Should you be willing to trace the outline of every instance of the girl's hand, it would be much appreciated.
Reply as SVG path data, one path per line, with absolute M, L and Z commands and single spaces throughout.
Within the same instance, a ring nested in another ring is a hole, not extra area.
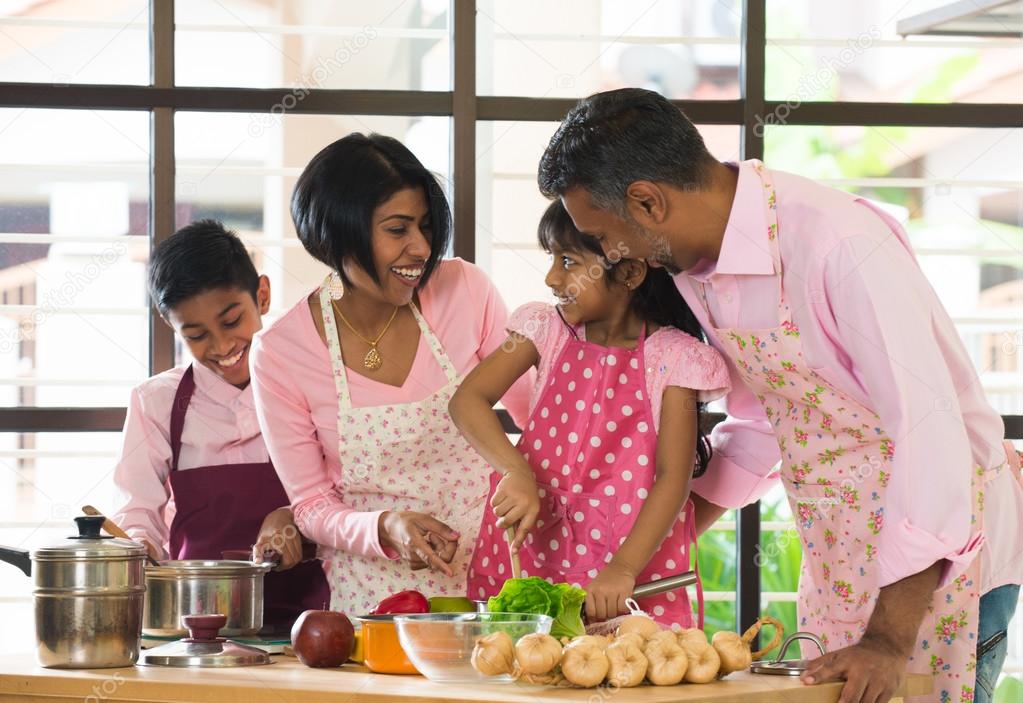
M 498 519 L 495 524 L 502 529 L 517 525 L 511 547 L 512 552 L 517 552 L 536 522 L 540 507 L 540 501 L 537 486 L 531 469 L 527 467 L 523 470 L 513 470 L 505 474 L 498 484 L 490 503 Z
M 450 577 L 455 575 L 449 565 L 455 556 L 460 535 L 445 524 L 430 515 L 411 511 L 389 511 L 382 514 L 379 525 L 379 536 L 381 545 L 398 553 L 399 557 L 409 562 L 413 569 L 427 567 L 441 572 Z
M 625 602 L 627 598 L 631 597 L 636 585 L 636 579 L 634 575 L 623 567 L 610 563 L 599 572 L 586 588 L 587 596 L 585 604 L 586 616 L 590 622 L 601 622 L 629 612 Z
M 271 512 L 264 519 L 256 542 L 252 548 L 252 560 L 257 563 L 262 563 L 264 559 L 264 553 L 270 551 L 274 552 L 280 556 L 280 561 L 274 571 L 284 571 L 297 565 L 302 560 L 302 539 L 301 534 L 294 522 L 292 510 L 288 507 L 282 507 Z

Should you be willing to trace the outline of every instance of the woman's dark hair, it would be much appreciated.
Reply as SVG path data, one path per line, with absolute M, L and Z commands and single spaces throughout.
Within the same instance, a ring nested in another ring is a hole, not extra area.
M 338 272 L 346 285 L 350 285 L 342 270 L 341 262 L 350 256 L 374 281 L 379 282 L 373 260 L 372 241 L 372 214 L 378 206 L 400 190 L 411 187 L 422 188 L 429 210 L 431 254 L 425 264 L 421 284 L 425 284 L 448 248 L 451 234 L 451 213 L 444 192 L 434 175 L 397 139 L 377 134 L 353 133 L 330 144 L 313 157 L 300 176 L 291 198 L 291 214 L 299 238 L 309 254 Z
M 631 299 L 631 311 L 641 319 L 658 325 L 675 327 L 701 341 L 705 341 L 703 330 L 694 314 L 678 290 L 671 276 L 663 268 L 648 267 L 644 281 L 634 292 Z M 608 284 L 615 282 L 615 270 L 622 260 L 612 262 L 606 258 L 599 242 L 596 238 L 580 232 L 559 199 L 552 202 L 542 216 L 538 228 L 538 240 L 541 247 L 549 253 L 556 248 L 563 251 L 589 252 L 601 256 L 604 279 Z M 697 403 L 697 438 L 694 477 L 703 475 L 712 455 L 712 449 L 706 434 L 707 420 L 704 403 Z
M 630 184 L 640 180 L 666 183 L 679 188 L 703 189 L 709 181 L 710 166 L 715 162 L 696 127 L 674 104 L 656 92 L 635 88 L 624 88 L 595 94 L 585 98 L 569 111 L 550 141 L 539 163 L 538 184 L 541 192 L 549 198 L 558 197 L 576 186 L 585 189 L 596 206 L 620 215 L 625 213 L 625 195 Z
M 202 219 L 194 222 L 180 229 L 157 246 L 151 253 L 148 268 L 148 285 L 151 298 L 162 316 L 188 298 L 212 289 L 235 288 L 248 292 L 256 301 L 259 282 L 259 276 L 243 244 L 234 232 L 226 229 L 222 223 L 211 219 Z

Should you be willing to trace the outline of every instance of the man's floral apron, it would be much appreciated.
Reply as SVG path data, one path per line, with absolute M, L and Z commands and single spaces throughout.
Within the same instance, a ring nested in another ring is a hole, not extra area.
M 733 361 L 746 386 L 755 392 L 775 432 L 782 457 L 781 476 L 804 550 L 799 587 L 799 628 L 819 635 L 830 651 L 857 643 L 864 632 L 879 593 L 878 537 L 884 527 L 886 497 L 896 445 L 880 425 L 880 417 L 813 371 L 804 359 L 800 334 L 785 298 L 774 187 L 768 170 L 759 161 L 754 165 L 763 185 L 769 225 L 764 235 L 772 253 L 781 288 L 779 299 L 779 327 L 763 329 L 714 329 L 719 349 Z M 910 672 L 934 675 L 934 695 L 911 700 L 973 701 L 975 656 L 980 590 L 980 557 L 961 575 L 941 591 L 936 591 L 920 630 L 917 645 L 907 667 Z M 975 535 L 981 528 L 984 484 L 1001 468 L 987 472 L 974 466 L 972 474 Z M 701 290 L 706 308 L 706 286 Z M 803 655 L 815 656 L 808 648 Z
M 359 511 L 406 510 L 430 514 L 461 534 L 458 550 L 451 564 L 454 575 L 450 578 L 436 571 L 412 571 L 408 563 L 321 547 L 320 553 L 331 589 L 331 609 L 356 614 L 366 614 L 384 597 L 403 590 L 418 590 L 429 596 L 466 596 L 465 577 L 482 514 L 491 468 L 459 433 L 448 413 L 448 403 L 461 381 L 454 366 L 414 304 L 409 306 L 431 351 L 447 377 L 447 384 L 421 402 L 353 408 L 327 283 L 320 290 L 320 304 L 338 398 L 338 441 L 342 475 L 335 480 L 346 504 Z

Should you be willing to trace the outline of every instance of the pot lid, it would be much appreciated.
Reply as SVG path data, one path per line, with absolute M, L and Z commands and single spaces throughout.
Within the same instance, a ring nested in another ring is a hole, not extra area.
M 157 566 L 146 566 L 146 578 L 159 577 L 226 577 L 249 576 L 266 573 L 272 570 L 274 564 L 237 560 L 164 560 Z
M 191 615 L 182 617 L 182 623 L 190 631 L 190 637 L 168 643 L 142 652 L 139 663 L 144 665 L 178 667 L 201 667 L 206 668 L 263 665 L 272 663 L 269 654 L 264 650 L 228 639 L 217 637 L 217 633 L 226 624 L 227 618 L 224 614 Z
M 118 560 L 132 558 L 144 558 L 146 552 L 143 544 L 128 539 L 116 538 L 99 533 L 106 517 L 100 515 L 95 516 L 81 516 L 74 518 L 78 528 L 78 534 L 70 536 L 61 542 L 33 550 L 32 557 L 35 561 L 96 560 Z
M 751 673 L 760 674 L 798 676 L 807 669 L 810 660 L 804 659 L 783 659 L 791 643 L 800 640 L 807 640 L 815 643 L 823 656 L 825 649 L 821 641 L 813 633 L 797 632 L 787 637 L 781 646 L 777 659 L 770 662 L 759 661 L 751 663 L 750 668 Z

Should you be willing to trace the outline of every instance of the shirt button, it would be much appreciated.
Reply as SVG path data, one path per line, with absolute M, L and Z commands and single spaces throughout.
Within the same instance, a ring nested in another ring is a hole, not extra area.
M 725 294 L 724 299 L 727 303 L 731 303 L 733 300 L 733 296 L 730 294 Z

